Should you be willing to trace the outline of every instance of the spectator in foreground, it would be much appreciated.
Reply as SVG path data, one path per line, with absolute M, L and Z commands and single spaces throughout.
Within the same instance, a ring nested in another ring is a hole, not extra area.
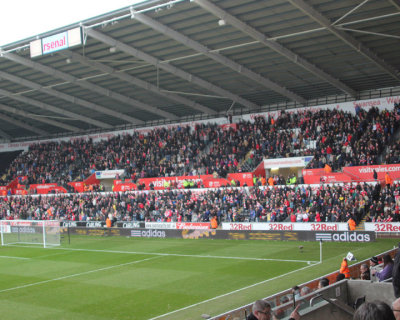
M 360 265 L 360 279 L 363 280 L 371 280 L 370 271 L 369 267 L 366 263 Z
M 289 319 L 287 320 L 298 320 L 300 319 L 300 315 L 298 311 L 298 310 L 300 306 L 299 304 L 290 315 Z
M 329 286 L 329 280 L 326 278 L 324 277 L 320 279 L 318 285 L 318 289 L 319 289 Z
M 370 259 L 369 264 L 370 262 L 370 267 L 374 267 L 379 265 L 380 264 L 379 259 L 375 256 L 374 256 Z
M 338 282 L 345 279 L 345 275 L 341 273 L 338 273 L 337 277 L 336 278 L 336 282 Z
M 384 269 L 379 272 L 373 271 L 373 275 L 377 275 L 376 276 L 379 280 L 379 282 L 389 279 L 392 277 L 393 269 L 393 261 L 390 255 L 389 256 L 388 254 L 383 256 L 383 264 L 384 264 L 383 268 Z
M 259 300 L 255 301 L 252 307 L 252 312 L 247 318 L 247 320 L 267 320 L 272 319 L 272 313 L 271 306 L 267 301 L 263 300 Z
M 400 298 L 400 244 L 399 242 L 399 247 L 395 256 L 394 260 L 392 276 L 392 282 L 394 290 L 394 294 L 396 298 Z
M 400 320 L 400 298 L 396 299 L 392 304 L 392 310 L 394 314 L 396 320 Z
M 396 320 L 393 312 L 389 306 L 385 303 L 380 301 L 376 301 L 374 302 L 366 302 L 361 305 L 356 311 L 353 316 L 353 320 Z

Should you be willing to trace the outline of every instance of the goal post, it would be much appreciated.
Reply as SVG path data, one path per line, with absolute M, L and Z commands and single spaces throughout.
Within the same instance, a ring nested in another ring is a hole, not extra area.
M 43 245 L 44 248 L 48 247 L 59 246 L 60 244 L 60 223 L 56 220 L 0 220 L 1 241 L 1 245 L 22 244 Z

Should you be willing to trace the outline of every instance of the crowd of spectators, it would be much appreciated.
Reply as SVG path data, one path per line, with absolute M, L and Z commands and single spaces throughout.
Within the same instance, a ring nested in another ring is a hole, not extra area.
M 399 164 L 400 162 L 400 140 L 398 140 L 390 146 L 387 153 L 386 152 L 385 161 L 383 161 L 387 164 Z
M 95 220 L 104 220 L 111 215 L 115 221 L 156 221 L 160 222 L 171 221 L 186 221 L 197 222 L 210 221 L 211 216 L 216 216 L 219 222 L 238 222 L 245 221 L 268 222 L 347 222 L 351 218 L 358 222 L 366 215 L 370 221 L 400 221 L 400 214 L 399 210 L 400 202 L 400 184 L 395 184 L 388 188 L 381 188 L 379 184 L 348 184 L 343 186 L 322 185 L 316 188 L 304 185 L 299 186 L 232 188 L 175 190 L 155 191 L 142 191 L 119 193 L 105 193 L 93 192 L 77 194 L 66 194 L 47 196 L 31 196 L 4 198 L 0 200 L 0 218 L 7 219 L 60 219 L 80 221 Z
M 250 172 L 265 158 L 277 158 L 309 155 L 314 157 L 308 168 L 322 168 L 329 163 L 333 170 L 338 170 L 343 166 L 366 165 L 377 164 L 378 156 L 389 143 L 398 128 L 398 107 L 390 111 L 380 111 L 373 107 L 367 111 L 360 109 L 354 114 L 335 109 L 314 111 L 306 110 L 290 113 L 283 112 L 276 118 L 255 117 L 254 122 L 240 121 L 232 126 L 225 127 L 214 124 L 199 124 L 195 127 L 181 126 L 170 128 L 157 128 L 144 133 L 136 132 L 97 142 L 90 140 L 78 139 L 67 142 L 50 142 L 31 145 L 28 150 L 16 158 L 6 173 L 6 182 L 10 182 L 18 176 L 28 176 L 26 184 L 41 183 L 54 183 L 66 187 L 68 182 L 81 181 L 90 176 L 95 170 L 124 169 L 127 177 L 135 181 L 140 178 L 186 175 L 214 174 L 224 178 L 229 173 L 242 171 L 244 166 Z M 387 161 L 399 161 L 399 142 L 388 152 Z

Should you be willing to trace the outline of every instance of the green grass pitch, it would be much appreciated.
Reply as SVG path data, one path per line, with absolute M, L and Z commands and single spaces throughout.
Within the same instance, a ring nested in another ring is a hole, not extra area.
M 351 250 L 359 261 L 397 246 L 398 240 L 382 239 L 372 243 L 323 243 L 323 264 L 318 264 L 320 253 L 319 242 L 294 242 L 221 240 L 145 239 L 114 237 L 86 237 L 76 236 L 71 238 L 71 243 L 62 243 L 61 247 L 44 249 L 36 246 L 0 246 L 0 300 L 1 320 L 37 319 L 94 320 L 172 319 L 176 320 L 199 319 L 205 313 L 213 316 L 238 307 L 339 269 L 342 258 Z

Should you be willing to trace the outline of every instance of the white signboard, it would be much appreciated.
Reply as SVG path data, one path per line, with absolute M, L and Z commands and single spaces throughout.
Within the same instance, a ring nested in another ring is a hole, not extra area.
M 400 223 L 394 222 L 376 222 L 374 223 L 365 223 L 365 231 L 373 231 L 378 233 L 387 232 L 400 232 Z
M 120 177 L 124 174 L 124 170 L 107 170 L 103 171 L 95 171 L 96 179 L 114 179 L 118 176 L 117 175 Z
M 298 157 L 286 158 L 266 159 L 264 161 L 264 167 L 265 169 L 278 168 L 301 167 L 305 167 L 313 158 L 313 156 L 309 156 L 305 157 Z
M 47 54 L 61 50 L 68 48 L 68 36 L 67 32 L 64 32 L 45 38 L 42 39 L 42 53 L 43 55 Z
M 78 45 L 82 44 L 82 32 L 80 27 L 72 29 L 51 36 L 33 41 L 30 44 L 30 50 L 31 58 L 43 55 L 52 53 L 57 51 L 62 50 Z
M 174 222 L 146 222 L 145 224 L 145 228 L 148 229 L 176 229 L 176 223 Z
M 348 223 L 324 223 L 320 222 L 316 223 L 291 223 L 287 222 L 283 223 L 260 222 L 258 223 L 256 222 L 252 223 L 253 222 L 245 223 L 247 222 L 239 223 L 234 222 L 230 223 L 222 223 L 222 229 L 225 230 L 237 231 L 238 230 L 253 230 L 276 231 L 348 231 Z

